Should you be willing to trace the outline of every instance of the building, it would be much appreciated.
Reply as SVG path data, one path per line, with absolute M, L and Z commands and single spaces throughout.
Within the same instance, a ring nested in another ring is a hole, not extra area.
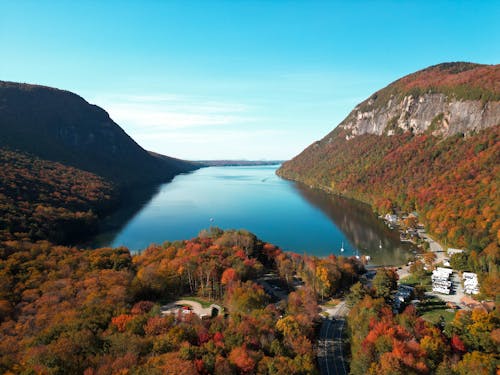
M 451 294 L 453 284 L 450 280 L 450 277 L 453 271 L 453 270 L 449 268 L 437 267 L 432 273 L 431 279 L 432 281 L 432 290 L 439 293 L 446 294 Z
M 398 313 L 396 312 L 401 312 L 405 306 L 407 306 L 414 296 L 414 288 L 410 286 L 400 284 L 393 298 L 393 312 Z
M 463 280 L 464 288 L 464 292 L 467 294 L 479 294 L 479 284 L 476 273 L 468 272 L 464 272 L 462 276 Z

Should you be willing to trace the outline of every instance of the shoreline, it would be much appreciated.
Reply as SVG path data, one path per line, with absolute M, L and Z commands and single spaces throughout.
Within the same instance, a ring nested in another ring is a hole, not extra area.
M 295 182 L 301 184 L 310 189 L 316 189 L 322 191 L 328 195 L 352 201 L 369 207 L 372 213 L 380 220 L 389 227 L 390 230 L 393 230 L 398 232 L 400 236 L 399 240 L 401 244 L 408 244 L 412 246 L 417 250 L 418 246 L 413 240 L 404 239 L 406 240 L 401 240 L 401 233 L 394 225 L 389 225 L 390 223 L 381 215 L 376 211 L 375 211 L 370 203 L 348 196 L 335 192 L 329 187 L 317 184 L 309 184 L 302 180 L 283 175 L 280 171 L 281 168 L 278 168 L 275 173 L 279 177 L 289 181 Z M 395 264 L 390 265 L 370 264 L 370 260 L 365 266 L 367 269 L 388 268 L 397 268 L 399 271 L 399 268 L 408 267 L 408 262 L 399 265 Z M 421 235 L 421 232 L 418 233 Z
M 419 237 L 421 238 L 429 244 L 430 248 L 429 250 L 436 254 L 436 258 L 433 265 L 443 262 L 446 257 L 446 254 L 442 245 L 433 239 L 428 233 L 424 232 L 419 232 Z M 401 269 L 398 268 L 397 272 L 400 280 L 410 275 L 411 274 L 409 270 L 410 265 L 406 264 L 407 265 L 401 266 Z

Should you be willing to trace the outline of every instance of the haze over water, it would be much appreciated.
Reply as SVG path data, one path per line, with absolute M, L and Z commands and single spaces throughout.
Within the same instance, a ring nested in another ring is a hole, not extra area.
M 398 233 L 390 230 L 373 214 L 369 207 L 353 201 L 330 196 L 320 191 L 310 189 L 302 185 L 282 179 L 274 174 L 277 166 L 249 166 L 243 167 L 212 167 L 200 169 L 192 173 L 178 176 L 171 182 L 161 186 L 156 194 L 133 215 L 126 208 L 104 221 L 106 229 L 95 239 L 98 246 L 125 246 L 134 251 L 146 248 L 151 243 L 188 239 L 196 236 L 200 231 L 213 225 L 225 229 L 247 229 L 263 240 L 277 245 L 285 250 L 322 256 L 341 253 L 339 248 L 344 247 L 343 255 L 367 254 L 371 256 L 373 264 L 403 264 L 410 254 L 409 247 L 400 243 Z

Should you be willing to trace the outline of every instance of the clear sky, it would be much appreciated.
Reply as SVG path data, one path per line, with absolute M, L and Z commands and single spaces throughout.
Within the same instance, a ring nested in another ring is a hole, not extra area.
M 207 1 L 30 1 L 0 0 L 0 79 L 41 84 L 69 90 L 106 109 L 117 123 L 142 146 L 150 150 L 187 159 L 289 159 L 333 129 L 357 103 L 401 76 L 437 63 L 449 61 L 469 61 L 488 64 L 500 63 L 500 1 L 424 1 Z

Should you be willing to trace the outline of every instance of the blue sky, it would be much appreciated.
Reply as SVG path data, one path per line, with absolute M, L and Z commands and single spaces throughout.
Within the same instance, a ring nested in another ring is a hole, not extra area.
M 358 102 L 401 76 L 437 63 L 448 61 L 468 61 L 489 64 L 500 63 L 500 1 L 214 1 L 0 1 L 0 80 L 18 81 L 52 86 L 76 92 L 90 102 L 102 106 L 121 127 L 146 149 L 187 159 L 289 159 L 333 129 Z

